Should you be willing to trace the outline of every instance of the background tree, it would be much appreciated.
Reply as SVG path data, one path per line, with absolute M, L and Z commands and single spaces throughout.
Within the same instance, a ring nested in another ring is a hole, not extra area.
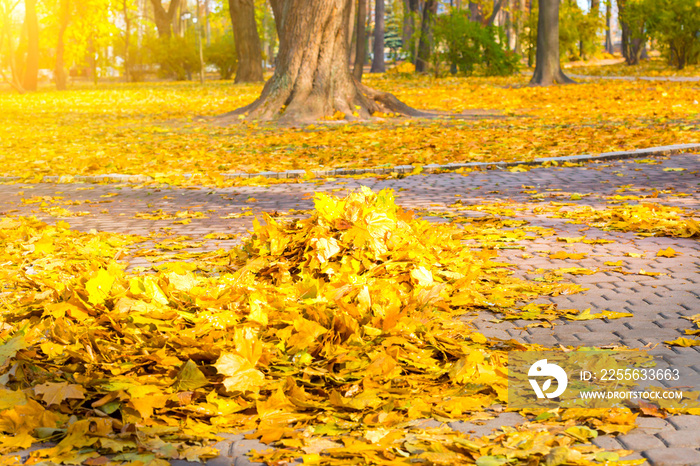
M 381 73 L 385 72 L 384 48 L 385 30 L 385 4 L 384 0 L 375 0 L 375 25 L 374 29 L 373 58 L 372 65 L 370 71 L 372 73 Z
M 612 22 L 611 23 L 612 15 L 612 0 L 606 0 L 605 3 L 605 51 L 610 54 L 614 54 L 614 49 L 612 41 L 612 32 L 611 28 Z
M 150 0 L 153 7 L 154 16 L 154 20 L 158 31 L 159 37 L 171 37 L 173 30 L 173 21 L 180 21 L 177 15 L 181 0 L 170 0 L 167 10 L 164 7 L 161 0 Z
M 645 17 L 644 6 L 642 2 L 637 0 L 617 0 L 619 21 L 622 33 L 622 54 L 628 65 L 635 65 L 639 63 L 647 37 L 646 36 Z
M 423 11 L 421 25 L 421 29 L 415 66 L 416 72 L 426 72 L 428 68 L 432 46 L 433 25 L 437 14 L 439 4 L 438 0 L 425 0 L 423 7 Z
M 65 54 L 65 46 L 64 39 L 66 30 L 70 22 L 71 14 L 71 4 L 70 0 L 59 0 L 59 28 L 56 49 L 56 56 L 54 72 L 54 77 L 57 90 L 65 90 L 67 83 L 64 60 Z
M 8 84 L 20 93 L 24 93 L 25 91 L 21 83 L 21 78 L 16 65 L 16 56 L 13 43 L 13 39 L 11 33 L 13 15 L 21 0 L 0 0 L 0 75 L 4 82 Z M 2 69 L 5 64 L 10 70 L 10 77 L 6 76 Z
M 686 65 L 700 63 L 700 6 L 695 0 L 645 0 L 644 7 L 647 27 L 649 35 L 655 39 L 660 46 L 670 65 L 682 70 Z
M 33 91 L 37 90 L 38 82 L 39 60 L 39 30 L 37 13 L 36 8 L 37 4 L 36 0 L 25 0 L 25 27 L 27 42 L 27 47 L 26 60 L 24 66 L 22 81 L 22 87 L 28 91 Z
M 403 47 L 414 64 L 417 56 L 417 50 L 416 31 L 420 22 L 421 11 L 420 6 L 420 0 L 404 0 L 403 6 L 404 10 L 403 14 L 404 16 L 403 20 L 402 37 Z
M 231 19 L 234 35 L 238 65 L 235 81 L 237 83 L 263 81 L 262 58 L 262 51 L 255 18 L 255 5 L 253 0 L 228 0 Z
M 353 74 L 356 80 L 361 82 L 364 67 L 366 60 L 367 39 L 366 34 L 366 24 L 365 19 L 367 15 L 367 0 L 358 0 L 356 30 L 356 48 L 354 65 L 353 70 Z
M 536 85 L 547 86 L 556 83 L 564 84 L 575 82 L 564 74 L 561 68 L 559 50 L 559 0 L 539 0 L 537 31 L 537 42 L 535 69 L 529 85 Z
M 224 116 L 233 117 L 244 115 L 250 119 L 273 120 L 283 123 L 311 122 L 340 112 L 349 120 L 369 117 L 376 112 L 398 112 L 411 115 L 421 114 L 404 104 L 390 94 L 368 88 L 355 79 L 351 73 L 347 59 L 347 35 L 345 30 L 348 26 L 351 0 L 284 0 L 276 11 L 282 15 L 275 18 L 281 22 L 280 48 L 274 74 L 266 83 L 259 98 L 252 103 Z

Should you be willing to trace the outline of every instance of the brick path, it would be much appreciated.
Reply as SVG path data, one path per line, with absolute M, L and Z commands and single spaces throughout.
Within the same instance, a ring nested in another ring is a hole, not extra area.
M 313 191 L 346 191 L 365 185 L 373 189 L 394 188 L 398 203 L 426 215 L 429 220 L 444 221 L 443 214 L 482 215 L 472 211 L 458 211 L 449 206 L 460 198 L 463 205 L 502 202 L 548 205 L 549 201 L 570 201 L 572 193 L 582 194 L 576 205 L 604 206 L 607 196 L 614 196 L 621 185 L 647 190 L 623 194 L 651 194 L 654 189 L 660 192 L 655 202 L 697 210 L 700 206 L 700 153 L 660 158 L 661 164 L 641 164 L 631 160 L 564 168 L 539 168 L 520 173 L 494 170 L 460 175 L 455 173 L 412 176 L 400 179 L 339 179 L 334 181 L 220 189 L 134 188 L 128 186 L 64 184 L 0 185 L 0 211 L 19 215 L 34 214 L 52 221 L 36 205 L 19 202 L 34 196 L 63 196 L 67 200 L 104 202 L 65 207 L 74 211 L 88 211 L 91 215 L 66 219 L 75 229 L 141 234 L 158 231 L 190 236 L 194 242 L 211 232 L 244 233 L 252 226 L 252 216 L 224 219 L 219 217 L 251 209 L 253 213 L 313 209 Z M 662 342 L 682 336 L 692 323 L 682 317 L 700 313 L 700 248 L 697 240 L 673 238 L 640 238 L 631 233 L 607 232 L 557 219 L 534 214 L 531 209 L 513 212 L 514 218 L 528 220 L 531 225 L 554 228 L 556 234 L 518 243 L 523 249 L 503 249 L 501 256 L 524 276 L 536 268 L 579 267 L 607 269 L 603 262 L 623 260 L 623 270 L 634 275 L 606 272 L 565 277 L 590 289 L 580 294 L 550 298 L 562 308 L 623 311 L 634 313 L 634 317 L 613 320 L 557 321 L 553 328 L 528 327 L 528 321 L 491 322 L 493 315 L 467 316 L 484 335 L 547 345 L 656 347 L 651 351 L 671 367 L 679 368 L 687 385 L 700 389 L 700 348 L 667 347 Z M 666 418 L 638 418 L 638 428 L 625 436 L 601 436 L 593 442 L 605 448 L 635 450 L 627 459 L 646 458 L 651 465 L 700 465 L 700 416 L 683 415 Z M 229 436 L 218 445 L 223 455 L 207 463 L 212 465 L 249 464 L 245 452 L 266 446 L 240 436 Z M 206 213 L 209 218 L 193 218 L 189 225 L 174 224 L 172 220 L 149 220 L 134 218 L 136 212 L 152 212 L 158 209 L 172 213 L 189 209 Z M 449 424 L 455 429 L 481 436 L 502 425 L 516 425 L 522 418 L 514 413 L 506 413 L 482 425 L 460 422 Z M 566 244 L 556 241 L 557 236 L 585 236 L 591 239 L 604 238 L 616 241 L 608 244 Z M 549 259 L 543 250 L 590 253 L 579 262 Z M 681 254 L 675 258 L 656 257 L 656 251 L 671 246 Z M 231 246 L 235 241 L 211 241 L 201 247 L 212 249 Z M 144 258 L 135 258 L 130 267 L 151 265 Z M 657 276 L 636 275 L 640 269 L 662 273 Z M 645 257 L 631 258 L 623 253 L 644 253 Z M 682 171 L 664 171 L 663 168 L 686 168 Z M 115 192 L 114 197 L 100 197 Z

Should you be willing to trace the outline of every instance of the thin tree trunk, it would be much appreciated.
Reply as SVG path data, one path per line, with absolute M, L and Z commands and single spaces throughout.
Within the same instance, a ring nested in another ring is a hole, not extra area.
M 408 18 L 408 25 L 404 24 L 406 31 L 406 38 L 403 44 L 404 49 L 408 51 L 411 62 L 415 64 L 417 55 L 415 35 L 416 27 L 416 20 L 419 19 L 420 11 L 420 0 L 406 0 L 408 7 L 408 14 L 404 13 Z
M 91 73 L 94 85 L 98 85 L 98 79 L 96 51 L 95 47 L 94 38 L 94 34 L 91 34 L 88 40 L 87 53 L 88 51 L 88 61 L 90 65 Z
M 374 41 L 373 48 L 374 56 L 370 72 L 373 73 L 381 73 L 385 72 L 384 47 L 385 25 L 385 4 L 384 0 L 376 0 L 375 7 L 375 18 Z
M 70 0 L 60 0 L 60 13 L 59 30 L 56 51 L 56 58 L 54 74 L 56 86 L 57 90 L 65 90 L 67 87 L 67 82 L 64 63 L 65 46 L 64 41 L 65 32 L 70 22 Z
M 206 43 L 208 47 L 211 43 L 211 32 L 210 17 L 210 13 L 209 0 L 204 0 L 204 4 L 205 26 L 205 33 Z
M 606 0 L 606 11 L 605 15 L 606 21 L 605 44 L 605 51 L 610 54 L 614 54 L 614 47 L 612 41 L 612 37 L 611 24 L 612 26 L 611 17 L 612 17 L 611 12 L 611 8 L 612 0 Z
M 498 14 L 502 8 L 503 0 L 496 0 L 493 11 L 489 18 L 485 21 L 485 25 L 489 25 L 487 26 L 493 25 L 496 19 Z
M 624 20 L 625 11 L 627 0 L 618 0 L 618 15 L 622 32 L 622 53 L 628 65 L 637 65 L 641 57 L 645 41 L 641 38 L 644 31 L 644 24 L 633 25 Z
M 515 41 L 514 52 L 519 55 L 522 55 L 522 45 L 521 36 L 523 29 L 525 10 L 526 5 L 525 0 L 516 0 L 517 8 L 515 15 L 514 27 L 515 29 Z
M 25 23 L 27 31 L 27 53 L 22 82 L 22 87 L 28 91 L 36 91 L 38 83 L 39 55 L 39 37 L 38 20 L 36 10 L 36 0 L 25 0 Z
M 238 60 L 238 66 L 235 81 L 235 83 L 254 82 L 263 80 L 262 60 L 262 52 L 255 19 L 255 5 L 253 0 L 229 0 L 229 5 L 230 15 L 233 27 L 235 44 Z
M 129 15 L 128 6 L 128 0 L 122 0 L 122 7 L 124 18 L 125 25 L 124 34 L 125 39 L 124 40 L 124 78 L 125 82 L 129 82 L 131 77 L 130 49 L 131 29 L 131 19 Z
M 426 0 L 424 5 L 423 16 L 421 26 L 421 32 L 418 46 L 418 50 L 416 62 L 416 72 L 427 72 L 431 52 L 432 42 L 432 28 L 434 19 L 437 13 L 438 4 L 438 0 Z
M 350 0 L 286 0 L 289 4 L 285 14 L 279 53 L 274 75 L 265 85 L 259 99 L 248 105 L 222 117 L 229 118 L 240 115 L 246 115 L 248 119 L 261 120 L 272 120 L 282 123 L 307 123 L 341 112 L 347 120 L 370 117 L 375 112 L 397 112 L 409 115 L 420 115 L 421 113 L 407 106 L 390 94 L 373 90 L 355 80 L 348 65 L 346 31 L 350 10 Z
M 3 26 L 0 32 L 0 55 L 4 49 L 3 45 L 6 36 L 7 37 L 8 51 L 7 56 L 10 68 L 11 77 L 8 79 L 0 67 L 0 76 L 3 80 L 5 82 L 15 89 L 18 93 L 23 94 L 25 91 L 20 82 L 16 69 L 15 54 L 13 50 L 12 41 L 11 37 L 9 35 L 9 21 L 3 21 Z M 8 19 L 17 4 L 6 9 L 4 8 L 0 11 L 0 15 Z M 1 4 L 0 4 L 0 6 L 6 6 Z
M 359 0 L 358 3 L 356 31 L 357 36 L 356 45 L 355 59 L 353 71 L 353 75 L 358 82 L 362 79 L 363 70 L 366 59 L 366 52 L 367 48 L 366 43 L 366 24 L 365 20 L 367 13 L 367 0 Z
M 556 83 L 564 84 L 575 82 L 564 74 L 560 66 L 559 47 L 559 0 L 539 0 L 539 8 L 537 32 L 537 45 L 535 70 L 529 85 L 536 85 L 547 86 Z
M 355 43 L 357 39 L 356 36 L 356 30 L 355 26 L 357 21 L 356 22 L 357 8 L 357 2 L 353 0 L 351 3 L 351 8 L 348 25 L 347 31 L 348 49 L 348 63 L 354 63 L 354 57 L 356 50 Z
M 482 23 L 483 19 L 480 6 L 478 2 L 475 2 L 470 0 L 469 3 L 470 17 L 470 21 Z

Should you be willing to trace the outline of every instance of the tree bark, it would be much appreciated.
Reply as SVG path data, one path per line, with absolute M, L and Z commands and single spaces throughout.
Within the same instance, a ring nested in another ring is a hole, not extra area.
M 366 119 L 376 112 L 397 112 L 409 115 L 420 115 L 421 113 L 407 106 L 390 94 L 376 91 L 363 85 L 352 76 L 347 60 L 347 47 L 346 32 L 350 10 L 350 0 L 286 0 L 287 5 L 278 58 L 274 75 L 265 85 L 259 98 L 250 104 L 223 116 L 225 121 L 229 119 L 237 120 L 239 115 L 252 120 L 273 121 L 283 124 L 311 122 L 341 112 L 347 120 Z
M 628 65 L 637 65 L 641 57 L 645 42 L 642 38 L 644 31 L 644 24 L 640 24 L 636 25 L 630 24 L 624 19 L 627 0 L 618 0 L 618 15 L 622 32 L 622 53 Z
M 285 0 L 269 0 L 273 13 L 275 20 L 275 25 L 278 38 L 281 41 L 284 20 L 284 16 Z
M 56 51 L 56 58 L 54 74 L 55 82 L 57 90 L 65 90 L 67 87 L 67 82 L 64 63 L 65 46 L 64 39 L 65 33 L 70 21 L 70 0 L 60 0 L 60 11 L 59 30 Z
M 348 63 L 354 63 L 356 49 L 355 44 L 357 39 L 356 36 L 356 32 L 355 28 L 356 24 L 357 6 L 358 2 L 353 0 L 351 3 L 351 8 L 349 18 L 348 27 L 346 32 L 348 36 L 347 38 L 348 44 Z
M 124 48 L 125 46 L 124 55 L 124 78 L 125 82 L 130 82 L 132 73 L 131 67 L 130 52 L 131 26 L 131 18 L 129 15 L 129 11 L 128 4 L 127 0 L 122 0 L 122 7 L 124 18 Z
M 262 52 L 255 19 L 255 5 L 253 0 L 229 0 L 229 10 L 233 28 L 236 51 L 238 59 L 238 67 L 234 83 L 255 82 L 263 80 L 262 59 Z
M 25 0 L 25 22 L 27 33 L 27 52 L 25 65 L 22 82 L 22 87 L 28 91 L 36 91 L 38 84 L 39 54 L 39 37 L 38 20 L 36 10 L 36 0 Z
M 4 41 L 7 36 L 8 45 L 7 56 L 9 64 L 11 76 L 8 79 L 0 67 L 0 77 L 20 94 L 26 93 L 25 92 L 18 77 L 18 73 L 15 65 L 16 61 L 16 57 L 13 50 L 12 41 L 9 35 L 9 21 L 7 20 L 2 22 L 2 29 L 0 29 L 0 54 L 4 49 Z M 13 10 L 17 5 L 0 4 L 0 16 L 9 19 Z
M 423 15 L 421 25 L 421 33 L 418 46 L 418 51 L 415 66 L 416 72 L 427 72 L 431 52 L 432 40 L 432 30 L 434 19 L 437 14 L 438 4 L 439 4 L 438 0 L 426 0 L 423 9 Z
M 479 3 L 470 0 L 469 2 L 470 18 L 471 21 L 476 22 L 482 23 L 483 19 L 483 17 Z
M 355 60 L 353 70 L 353 74 L 358 83 L 362 78 L 363 70 L 366 59 L 366 53 L 367 47 L 366 43 L 367 39 L 366 27 L 367 5 L 367 0 L 359 0 L 358 5 L 356 31 L 357 38 L 356 45 Z
M 404 49 L 409 51 L 410 59 L 414 64 L 417 56 L 414 41 L 414 35 L 416 28 L 416 20 L 420 12 L 420 0 L 405 0 L 404 7 L 405 8 L 404 13 L 403 36 L 402 40 Z
M 521 36 L 523 29 L 525 10 L 525 0 L 516 0 L 516 4 L 518 5 L 516 12 L 514 24 L 515 34 L 515 41 L 514 52 L 518 55 L 522 55 L 522 45 Z
M 171 0 L 167 10 L 162 6 L 161 0 L 151 0 L 151 4 L 153 5 L 154 13 L 154 18 L 159 37 L 171 37 L 173 30 L 172 25 L 181 0 Z
M 494 8 L 492 13 L 489 18 L 485 20 L 484 25 L 490 26 L 494 24 L 495 21 L 497 16 L 501 9 L 502 8 L 503 0 L 496 0 L 494 3 Z
M 556 82 L 562 84 L 573 83 L 576 82 L 566 76 L 561 69 L 559 51 L 559 0 L 540 0 L 539 4 L 539 8 L 537 32 L 537 44 L 535 70 L 529 85 L 547 86 Z
M 614 47 L 612 42 L 611 19 L 611 8 L 612 0 L 606 0 L 606 11 L 605 15 L 606 21 L 605 44 L 605 51 L 610 54 L 614 54 Z
M 384 0 L 376 0 L 375 5 L 375 17 L 374 40 L 373 49 L 374 55 L 370 72 L 373 73 L 381 73 L 385 72 L 384 47 L 385 25 L 385 4 Z

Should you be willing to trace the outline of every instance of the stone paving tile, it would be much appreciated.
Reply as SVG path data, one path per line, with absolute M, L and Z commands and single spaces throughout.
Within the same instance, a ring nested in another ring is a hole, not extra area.
M 692 448 L 667 448 L 663 449 L 647 450 L 642 451 L 642 456 L 646 458 L 652 466 L 696 466 L 700 465 L 700 451 Z
M 89 216 L 63 218 L 80 231 L 98 230 L 145 235 L 154 232 L 191 236 L 193 242 L 212 232 L 245 234 L 252 226 L 253 217 L 264 212 L 284 212 L 313 209 L 313 191 L 335 192 L 338 196 L 364 185 L 374 190 L 393 188 L 398 203 L 406 208 L 451 212 L 468 217 L 481 217 L 489 214 L 473 211 L 455 211 L 449 206 L 459 199 L 465 205 L 499 201 L 546 206 L 551 202 L 571 202 L 571 193 L 595 193 L 573 203 L 580 206 L 606 207 L 606 196 L 659 193 L 653 202 L 690 209 L 700 209 L 699 184 L 700 154 L 687 154 L 659 159 L 659 165 L 637 164 L 634 160 L 592 164 L 579 167 L 539 168 L 520 173 L 498 170 L 460 174 L 453 173 L 400 178 L 343 178 L 339 180 L 265 186 L 187 189 L 152 186 L 139 188 L 104 184 L 0 184 L 0 214 L 33 215 L 51 222 L 57 221 L 34 204 L 24 204 L 20 200 L 40 196 L 62 196 L 67 200 L 96 202 L 64 207 L 73 211 L 88 211 Z M 486 336 L 542 344 L 547 346 L 624 345 L 635 348 L 657 346 L 653 353 L 670 366 L 682 368 L 684 377 L 700 376 L 700 348 L 668 348 L 662 342 L 682 335 L 693 326 L 685 317 L 700 313 L 700 250 L 697 239 L 638 237 L 632 233 L 606 231 L 532 213 L 514 211 L 514 218 L 527 220 L 530 224 L 554 229 L 553 235 L 523 242 L 523 250 L 501 250 L 502 260 L 514 264 L 515 276 L 532 276 L 536 268 L 552 269 L 558 266 L 571 266 L 575 261 L 552 261 L 544 251 L 576 251 L 590 254 L 578 264 L 601 270 L 591 275 L 565 275 L 565 279 L 589 289 L 581 294 L 541 299 L 537 302 L 552 302 L 563 308 L 626 311 L 635 315 L 628 318 L 579 322 L 561 320 L 552 328 L 523 328 L 529 321 L 492 323 L 493 314 L 463 316 Z M 680 415 L 666 419 L 638 418 L 638 429 L 616 439 L 604 435 L 593 442 L 613 449 L 623 444 L 654 464 L 700 464 L 700 443 L 695 434 L 700 431 L 700 416 Z M 237 437 L 219 443 L 222 455 L 208 465 L 250 465 L 246 451 L 268 448 L 258 442 Z M 160 210 L 170 213 L 186 210 L 202 212 L 209 218 L 193 218 L 189 225 L 174 224 L 172 220 L 147 220 L 133 217 L 138 213 Z M 456 422 L 449 424 L 472 435 L 505 425 L 515 425 L 523 420 L 505 414 L 482 425 Z M 613 239 L 610 244 L 568 244 L 556 241 L 559 236 Z M 205 250 L 236 245 L 241 240 L 213 241 L 203 246 Z M 673 258 L 656 258 L 656 252 L 670 246 L 681 254 Z M 610 270 L 603 262 L 621 260 L 627 276 Z M 141 256 L 130 264 L 148 268 L 151 263 Z M 640 269 L 663 273 L 655 277 L 639 275 Z M 621 184 L 640 191 L 617 193 Z M 543 195 L 539 201 L 526 191 L 534 189 Z M 633 259 L 624 253 L 641 253 L 645 256 Z M 682 168 L 686 171 L 663 172 L 663 168 Z M 254 215 L 223 218 L 248 211 Z M 428 218 L 433 221 L 446 221 L 435 214 Z M 534 256 L 523 261 L 522 253 Z M 673 193 L 691 194 L 683 198 Z

